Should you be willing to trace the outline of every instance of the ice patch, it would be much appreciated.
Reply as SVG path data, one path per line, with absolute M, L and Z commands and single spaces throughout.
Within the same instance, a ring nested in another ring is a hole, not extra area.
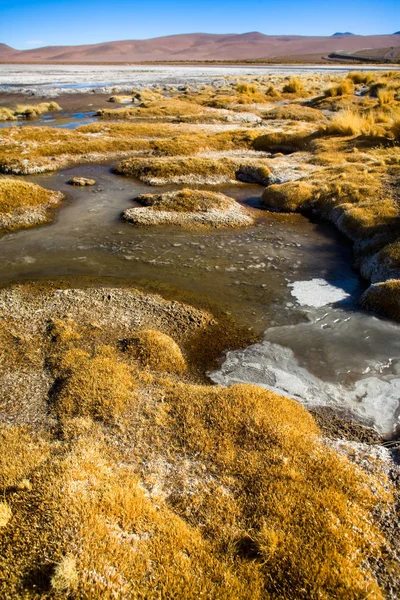
M 297 300 L 300 305 L 318 308 L 344 300 L 350 297 L 350 293 L 341 287 L 336 286 L 329 283 L 323 279 L 313 279 L 308 281 L 299 281 L 289 284 L 292 289 L 291 293 Z

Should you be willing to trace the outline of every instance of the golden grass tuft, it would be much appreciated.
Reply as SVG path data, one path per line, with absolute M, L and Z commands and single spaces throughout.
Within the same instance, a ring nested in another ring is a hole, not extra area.
M 49 112 L 57 112 L 61 110 L 61 108 L 56 102 L 52 102 L 48 103 L 44 102 L 36 105 L 17 105 L 14 112 L 15 115 L 22 116 L 28 119 L 37 117 Z
M 379 106 L 383 106 L 391 104 L 395 101 L 395 95 L 393 90 L 382 89 L 378 89 L 377 95 Z
M 283 93 L 296 94 L 301 95 L 305 93 L 305 89 L 303 83 L 298 77 L 294 76 L 289 79 L 288 83 L 285 84 L 283 88 Z
M 347 76 L 347 78 L 351 80 L 354 84 L 370 84 L 373 80 L 373 74 L 369 72 L 351 71 Z
M 8 502 L 1 501 L 0 504 L 0 528 L 2 528 L 6 527 L 9 522 L 10 521 L 12 516 L 12 512 L 10 506 L 6 503 Z
M 280 210 L 290 212 L 307 209 L 316 193 L 315 187 L 306 181 L 296 181 L 279 184 L 274 184 L 267 187 L 264 191 L 261 200 L 262 205 L 273 210 Z
M 4 107 L 0 107 L 0 121 L 15 121 L 18 119 L 17 118 L 12 110 L 8 108 Z
M 376 125 L 373 113 L 366 114 L 366 115 L 358 113 L 349 109 L 340 112 L 330 120 L 328 124 L 323 126 L 319 131 L 328 135 L 337 135 L 350 136 L 363 134 L 368 135 L 379 135 L 384 131 Z
M 182 515 L 188 515 L 189 523 L 202 523 L 204 534 L 226 552 L 236 554 L 253 562 L 255 573 L 260 570 L 265 578 L 265 592 L 276 598 L 344 597 L 356 599 L 367 593 L 374 598 L 382 598 L 381 592 L 372 577 L 364 570 L 362 555 L 365 551 L 379 552 L 380 535 L 369 523 L 368 511 L 377 501 L 365 485 L 365 474 L 354 469 L 342 458 L 322 445 L 318 438 L 318 429 L 308 412 L 295 402 L 255 386 L 236 385 L 229 388 L 171 385 L 165 392 L 172 438 L 187 456 L 200 460 L 220 478 L 218 483 L 226 488 L 226 502 L 220 494 L 219 502 L 200 499 L 198 494 L 176 498 L 176 504 Z
M 349 79 L 344 79 L 337 85 L 329 88 L 325 90 L 324 95 L 327 97 L 338 97 L 352 94 L 354 91 L 354 87 L 352 83 Z
M 180 212 L 203 212 L 212 209 L 224 210 L 229 208 L 237 203 L 233 199 L 223 194 L 219 193 L 200 190 L 187 189 L 183 189 L 175 192 L 169 192 L 162 194 L 142 194 L 135 199 L 145 206 L 152 207 L 153 210 Z
M 77 570 L 77 562 L 75 556 L 67 555 L 57 565 L 53 576 L 51 580 L 51 586 L 54 591 L 58 593 L 72 593 L 78 587 L 79 577 Z
M 54 196 L 54 193 L 36 184 L 9 178 L 0 178 L 0 215 L 14 212 L 48 204 Z
M 181 350 L 177 343 L 169 336 L 159 331 L 147 329 L 139 331 L 133 336 L 127 339 L 123 340 L 122 345 L 125 354 L 139 361 L 142 366 L 147 369 L 168 373 L 181 373 L 188 369 Z
M 321 111 L 317 109 L 299 105 L 300 104 L 287 104 L 289 105 L 279 106 L 267 112 L 262 117 L 267 120 L 275 119 L 295 121 L 316 122 L 320 122 L 325 120 L 325 117 Z
M 28 478 L 33 471 L 47 459 L 48 455 L 48 445 L 46 442 L 38 441 L 28 428 L 12 427 L 1 426 L 0 429 L 0 490 L 5 491 L 10 488 L 18 487 L 22 481 Z
M 115 421 L 125 408 L 135 400 L 135 384 L 129 367 L 118 360 L 116 353 L 110 346 L 104 346 L 97 349 L 93 356 L 82 350 L 75 348 L 69 350 L 62 355 L 59 362 L 60 378 L 54 401 L 56 413 L 60 418 L 69 417 L 91 417 L 109 422 Z

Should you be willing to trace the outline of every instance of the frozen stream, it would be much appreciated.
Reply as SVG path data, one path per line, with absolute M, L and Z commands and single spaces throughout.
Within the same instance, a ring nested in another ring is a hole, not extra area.
M 83 276 L 115 282 L 125 282 L 179 289 L 216 302 L 264 339 L 243 351 L 229 352 L 219 371 L 210 374 L 213 381 L 225 384 L 243 381 L 256 383 L 293 397 L 308 405 L 322 404 L 344 409 L 363 422 L 373 424 L 382 432 L 391 432 L 398 415 L 400 391 L 400 326 L 359 311 L 356 301 L 363 290 L 361 282 L 351 268 L 351 251 L 343 239 L 328 225 L 313 223 L 298 215 L 290 216 L 271 214 L 256 207 L 261 190 L 258 186 L 233 185 L 222 190 L 255 208 L 258 218 L 256 225 L 248 229 L 188 232 L 178 228 L 136 228 L 119 220 L 120 212 L 131 205 L 136 195 L 152 188 L 112 173 L 108 165 L 76 167 L 53 174 L 28 178 L 51 189 L 60 189 L 69 196 L 51 225 L 5 235 L 0 240 L 0 282 L 5 285 L 12 281 L 36 278 L 47 279 L 65 276 Z M 65 183 L 73 175 L 92 177 L 98 182 L 93 188 L 73 188 Z

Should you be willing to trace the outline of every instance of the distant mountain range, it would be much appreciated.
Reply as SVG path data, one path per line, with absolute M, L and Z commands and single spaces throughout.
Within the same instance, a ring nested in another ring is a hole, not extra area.
M 87 45 L 71 46 L 51 46 L 27 50 L 17 50 L 0 43 L 0 62 L 31 63 L 118 63 L 176 61 L 203 61 L 269 59 L 288 57 L 292 59 L 301 58 L 305 60 L 326 56 L 332 53 L 349 55 L 360 51 L 373 50 L 375 60 L 379 60 L 379 50 L 387 52 L 395 47 L 400 48 L 399 33 L 386 35 L 360 36 L 348 32 L 342 33 L 338 32 L 329 37 L 288 35 L 272 36 L 256 32 L 240 34 L 204 34 L 200 33 L 175 35 L 144 40 L 134 40 L 118 41 Z

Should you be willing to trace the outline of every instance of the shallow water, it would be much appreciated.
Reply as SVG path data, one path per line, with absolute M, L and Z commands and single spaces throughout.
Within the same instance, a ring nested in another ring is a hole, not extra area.
M 382 433 L 393 430 L 400 395 L 400 326 L 360 311 L 356 303 L 364 286 L 351 268 L 351 251 L 346 241 L 328 225 L 312 223 L 300 215 L 287 216 L 270 213 L 259 208 L 260 187 L 239 184 L 224 187 L 223 191 L 254 208 L 258 217 L 255 226 L 247 229 L 188 232 L 177 227 L 137 228 L 120 220 L 120 214 L 127 207 L 134 206 L 133 199 L 140 193 L 152 191 L 149 187 L 129 179 L 115 175 L 107 165 L 76 167 L 53 174 L 27 178 L 51 189 L 61 189 L 68 198 L 51 225 L 9 234 L 0 239 L 0 283 L 29 278 L 53 278 L 66 275 L 99 277 L 136 282 L 161 282 L 216 302 L 259 335 L 264 335 L 264 341 L 243 351 L 229 353 L 219 371 L 210 375 L 214 381 L 227 384 L 239 381 L 259 383 L 310 405 L 323 404 L 344 408 L 360 420 L 375 425 Z M 95 187 L 79 188 L 67 185 L 67 180 L 76 174 L 96 179 Z

